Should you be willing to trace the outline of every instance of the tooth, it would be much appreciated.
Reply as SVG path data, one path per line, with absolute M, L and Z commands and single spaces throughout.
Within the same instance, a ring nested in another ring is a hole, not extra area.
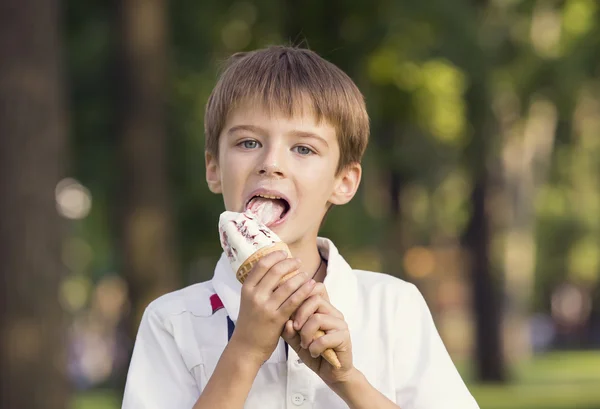
M 281 199 L 281 197 L 272 195 L 260 194 L 256 195 L 256 196 L 269 199 Z

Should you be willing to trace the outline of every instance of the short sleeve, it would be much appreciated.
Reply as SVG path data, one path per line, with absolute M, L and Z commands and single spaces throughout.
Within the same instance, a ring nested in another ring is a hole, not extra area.
M 195 403 L 200 393 L 193 377 L 186 366 L 172 334 L 172 328 L 169 322 L 162 319 L 157 312 L 149 308 L 144 313 L 138 332 L 128 373 L 124 395 L 122 409 L 191 409 Z
M 398 324 L 398 336 L 403 338 L 398 344 L 394 356 L 394 365 L 396 371 L 410 370 L 402 385 L 396 385 L 396 403 L 404 409 L 478 409 L 478 405 L 459 374 L 448 353 L 436 328 L 429 309 L 422 295 L 415 286 L 411 285 L 406 304 L 401 307 L 404 311 L 398 313 L 402 320 Z

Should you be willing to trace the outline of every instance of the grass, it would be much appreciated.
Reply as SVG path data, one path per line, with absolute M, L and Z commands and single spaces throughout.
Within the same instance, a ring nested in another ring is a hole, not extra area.
M 514 381 L 506 385 L 480 385 L 469 382 L 470 375 L 468 370 L 462 371 L 464 377 L 467 381 L 473 394 L 482 409 L 600 409 L 600 351 L 594 352 L 564 352 L 548 354 L 520 364 L 513 368 Z M 103 390 L 83 393 L 75 397 L 72 409 L 119 409 L 121 401 L 115 392 Z
M 121 398 L 112 390 L 93 390 L 95 391 L 86 392 L 78 394 L 74 397 L 72 409 L 117 409 L 121 408 Z
M 585 386 L 577 385 L 561 385 L 549 387 L 544 385 L 519 385 L 504 387 L 477 386 L 470 388 L 473 394 L 482 409 L 600 409 L 600 393 L 598 385 L 590 385 Z
M 483 385 L 471 384 L 470 388 L 477 401 L 482 409 L 600 409 L 600 351 L 594 352 L 564 352 L 548 354 L 520 364 L 513 368 L 514 380 L 507 385 Z

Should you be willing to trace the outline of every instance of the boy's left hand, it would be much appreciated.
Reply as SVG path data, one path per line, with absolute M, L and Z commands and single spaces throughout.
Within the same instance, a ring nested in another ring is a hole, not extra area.
M 354 370 L 350 334 L 348 327 L 341 312 L 331 305 L 324 284 L 317 283 L 310 296 L 296 311 L 292 318 L 286 322 L 282 335 L 283 339 L 294 349 L 302 361 L 330 386 L 335 385 L 348 380 Z M 328 348 L 334 350 L 338 357 L 342 368 L 336 369 L 319 355 Z M 323 337 L 314 339 L 316 333 L 319 329 L 326 333 Z

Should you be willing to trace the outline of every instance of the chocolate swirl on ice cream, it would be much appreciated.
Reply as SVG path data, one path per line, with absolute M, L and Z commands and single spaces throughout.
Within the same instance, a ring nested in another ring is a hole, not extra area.
M 237 272 L 244 262 L 253 254 L 257 251 L 275 244 L 282 240 L 260 221 L 257 216 L 249 212 L 241 213 L 226 211 L 221 214 L 219 225 L 221 245 L 234 271 Z

